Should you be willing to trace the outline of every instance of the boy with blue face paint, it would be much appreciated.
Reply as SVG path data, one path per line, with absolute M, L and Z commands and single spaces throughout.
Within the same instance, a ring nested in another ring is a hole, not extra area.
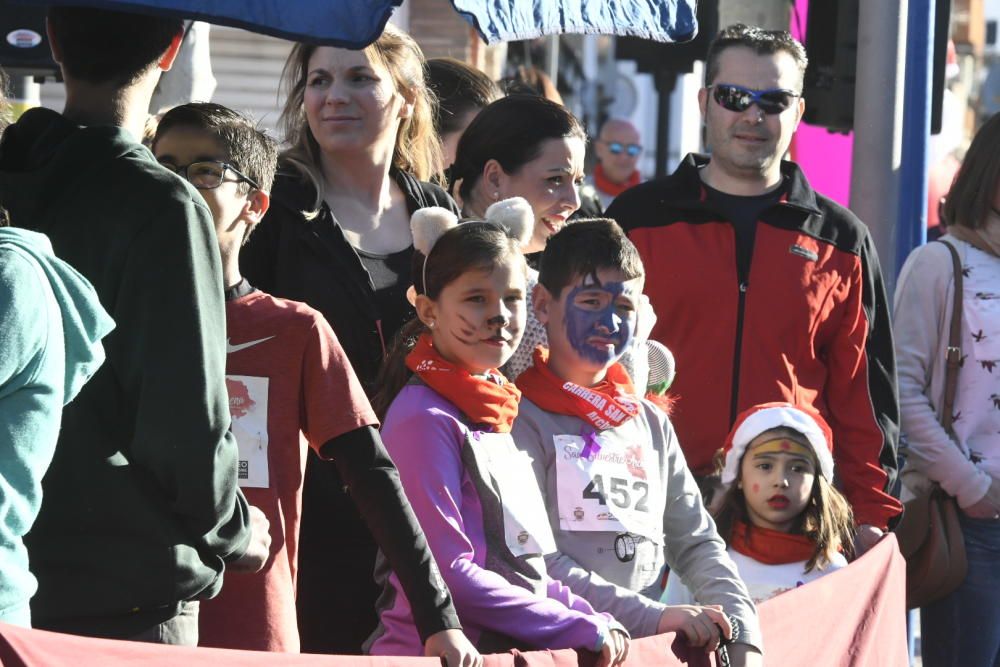
M 684 633 L 690 644 L 714 651 L 721 638 L 731 635 L 730 617 L 737 620 L 742 631 L 728 652 L 733 665 L 760 664 L 761 635 L 755 608 L 703 504 L 667 416 L 652 403 L 638 396 L 630 378 L 618 361 L 634 336 L 637 311 L 645 274 L 636 249 L 614 221 L 601 219 L 572 223 L 550 238 L 541 262 L 539 283 L 532 297 L 537 318 L 545 326 L 550 347 L 535 350 L 534 366 L 517 378 L 523 395 L 512 433 L 515 443 L 533 459 L 533 469 L 545 499 L 558 550 L 545 558 L 550 572 L 601 611 L 609 612 L 637 637 L 669 632 Z M 658 603 L 666 566 L 690 586 L 701 606 L 666 606 Z

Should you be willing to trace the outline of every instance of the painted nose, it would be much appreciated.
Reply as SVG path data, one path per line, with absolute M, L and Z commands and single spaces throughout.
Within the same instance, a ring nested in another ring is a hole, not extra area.
M 498 305 L 497 313 L 494 316 L 487 320 L 487 326 L 505 328 L 510 323 L 513 312 L 502 300 Z
M 621 327 L 622 319 L 615 311 L 613 305 L 606 309 L 597 322 L 597 326 L 603 329 L 609 334 L 617 334 Z

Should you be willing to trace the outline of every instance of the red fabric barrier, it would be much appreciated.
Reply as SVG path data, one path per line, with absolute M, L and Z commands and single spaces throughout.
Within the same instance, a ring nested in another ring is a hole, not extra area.
M 773 667 L 906 667 L 907 661 L 905 630 L 905 564 L 891 535 L 864 556 L 846 568 L 762 604 L 760 610 L 766 645 L 766 664 Z M 176 667 L 310 667 L 437 667 L 437 660 L 421 658 L 387 658 L 277 654 L 216 649 L 179 647 L 78 637 L 0 624 L 0 664 L 4 667 L 48 667 L 65 665 L 75 667 Z M 486 667 L 591 667 L 594 657 L 572 651 L 541 651 L 486 656 Z M 698 660 L 685 664 L 669 650 L 675 635 L 661 635 L 632 642 L 627 666 L 700 667 Z

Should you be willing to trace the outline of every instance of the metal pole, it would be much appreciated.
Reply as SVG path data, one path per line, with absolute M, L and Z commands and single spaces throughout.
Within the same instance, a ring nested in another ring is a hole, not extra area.
M 884 271 L 888 291 L 891 295 L 894 288 L 897 243 L 895 230 L 899 211 L 899 181 L 902 157 L 903 93 L 907 0 L 865 0 L 860 3 L 854 121 L 855 131 L 853 144 L 850 207 L 870 228 Z
M 928 149 L 931 120 L 931 105 L 935 23 L 935 0 L 910 0 L 908 12 L 906 65 L 903 157 L 900 180 L 899 214 L 895 264 L 892 268 L 894 276 L 898 273 L 910 251 L 926 242 L 928 191 Z
M 547 38 L 547 56 L 546 61 L 547 73 L 554 86 L 558 86 L 559 57 L 560 39 L 559 35 L 552 35 Z
M 666 175 L 669 156 L 670 122 L 671 94 L 676 86 L 678 75 L 674 70 L 658 69 L 654 74 L 657 93 L 657 116 L 656 163 L 655 178 L 661 178 Z
M 10 82 L 10 96 L 9 101 L 15 121 L 22 114 L 30 108 L 41 106 L 40 95 L 40 85 L 36 83 L 33 76 L 12 76 Z

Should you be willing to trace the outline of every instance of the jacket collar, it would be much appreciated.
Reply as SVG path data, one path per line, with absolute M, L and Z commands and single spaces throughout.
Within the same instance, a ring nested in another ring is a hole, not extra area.
M 678 186 L 679 193 L 673 204 L 679 208 L 698 210 L 712 210 L 707 203 L 708 193 L 700 177 L 700 170 L 710 162 L 710 156 L 690 152 L 679 165 L 670 179 Z M 786 160 L 781 160 L 781 173 L 786 184 L 786 194 L 778 204 L 780 206 L 796 209 L 808 214 L 822 215 L 818 207 L 815 193 L 803 172 L 796 163 Z

